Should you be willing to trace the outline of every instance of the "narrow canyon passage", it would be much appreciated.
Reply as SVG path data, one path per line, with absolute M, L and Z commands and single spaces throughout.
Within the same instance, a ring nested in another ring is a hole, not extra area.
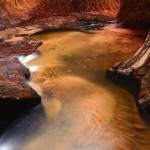
M 0 150 L 54 150 L 149 150 L 150 146 L 149 142 L 150 136 L 150 128 L 140 116 L 136 106 L 134 97 L 126 90 L 107 81 L 105 74 L 107 69 L 111 67 L 114 63 L 128 59 L 141 47 L 144 41 L 144 38 L 134 35 L 125 33 L 121 33 L 108 30 L 103 30 L 101 31 L 97 31 L 93 34 L 87 34 L 75 31 L 57 31 L 41 33 L 33 36 L 32 38 L 43 42 L 43 45 L 39 47 L 40 53 L 28 56 L 25 58 L 20 58 L 20 61 L 29 68 L 32 74 L 29 84 L 42 96 L 42 103 L 32 110 L 25 116 L 15 121 L 5 132 L 0 140 Z

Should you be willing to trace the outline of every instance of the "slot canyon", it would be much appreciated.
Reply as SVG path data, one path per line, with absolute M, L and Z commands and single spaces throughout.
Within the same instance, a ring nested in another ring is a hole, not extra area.
M 1 0 L 0 3 L 0 150 L 101 150 L 150 150 L 150 145 L 150 61 L 150 0 Z

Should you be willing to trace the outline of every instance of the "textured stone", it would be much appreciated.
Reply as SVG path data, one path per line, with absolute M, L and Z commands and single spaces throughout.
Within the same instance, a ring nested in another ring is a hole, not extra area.
M 150 0 L 122 0 L 121 3 L 119 12 L 117 16 L 117 24 L 123 27 L 130 28 L 149 28 L 150 26 Z

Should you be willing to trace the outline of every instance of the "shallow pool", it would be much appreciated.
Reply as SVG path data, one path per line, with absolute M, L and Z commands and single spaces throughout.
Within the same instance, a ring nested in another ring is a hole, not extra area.
M 82 150 L 149 150 L 150 146 L 149 142 L 150 136 L 150 129 L 140 116 L 136 106 L 134 97 L 126 90 L 108 81 L 105 76 L 106 70 L 117 62 L 122 61 L 130 57 L 140 48 L 143 43 L 144 39 L 133 35 L 105 30 L 101 31 L 98 31 L 92 34 L 86 34 L 81 32 L 69 31 L 46 32 L 33 36 L 33 38 L 43 42 L 43 44 L 39 49 L 42 54 L 34 54 L 20 60 L 31 69 L 32 75 L 29 83 L 42 97 L 42 104 L 41 104 L 32 110 L 26 115 L 16 120 L 7 130 L 2 137 L 0 143 L 0 150 Z

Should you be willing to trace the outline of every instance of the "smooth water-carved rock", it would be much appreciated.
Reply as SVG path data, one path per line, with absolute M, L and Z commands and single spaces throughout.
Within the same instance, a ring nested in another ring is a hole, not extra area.
M 6 0 L 1 0 L 0 5 L 0 29 L 7 27 L 13 26 L 19 24 L 28 20 L 40 19 L 49 18 L 53 16 L 76 16 L 76 18 L 82 14 L 96 14 L 108 16 L 115 17 L 117 13 L 119 8 L 119 4 L 120 0 L 101 0 L 103 1 L 95 0 L 94 1 L 88 0 L 54 0 L 56 1 L 50 0 L 30 0 L 32 1 L 26 0 L 12 0 L 14 1 Z
M 121 3 L 119 12 L 117 16 L 117 20 L 116 20 L 118 25 L 120 25 L 125 28 L 146 28 L 148 29 L 150 25 L 150 1 L 148 0 L 122 0 Z
M 9 60 L 0 60 L 0 134 L 6 126 L 15 118 L 28 110 L 36 105 L 40 103 L 41 98 L 40 97 L 26 82 L 27 79 L 30 75 L 30 73 L 28 69 L 19 63 L 18 59 L 11 59 Z
M 126 77 L 132 78 L 138 81 L 140 92 L 138 98 L 138 103 L 137 101 L 138 106 L 142 112 L 148 118 L 150 118 L 150 84 L 149 80 L 150 76 L 149 70 L 150 66 L 150 33 L 149 33 L 143 46 L 138 50 L 134 56 L 126 61 L 119 63 L 118 63 L 113 67 L 110 70 L 110 72 L 115 72 L 122 75 Z M 128 28 L 149 28 L 150 22 L 150 1 L 148 0 L 141 1 L 139 0 L 139 4 L 138 2 L 133 0 L 131 1 L 122 1 L 122 4 L 119 13 L 117 17 L 117 22 L 119 26 L 127 27 Z
M 150 119 L 150 79 L 149 81 L 150 77 L 150 32 L 149 34 L 145 42 L 145 43 L 137 52 L 133 57 L 124 62 L 118 63 L 113 67 L 110 70 L 110 72 L 116 72 L 116 73 L 121 75 L 125 77 L 125 78 L 128 77 L 132 79 L 134 79 L 138 82 L 139 88 L 138 103 L 137 101 L 138 106 L 144 115 L 146 115 L 147 118 Z

